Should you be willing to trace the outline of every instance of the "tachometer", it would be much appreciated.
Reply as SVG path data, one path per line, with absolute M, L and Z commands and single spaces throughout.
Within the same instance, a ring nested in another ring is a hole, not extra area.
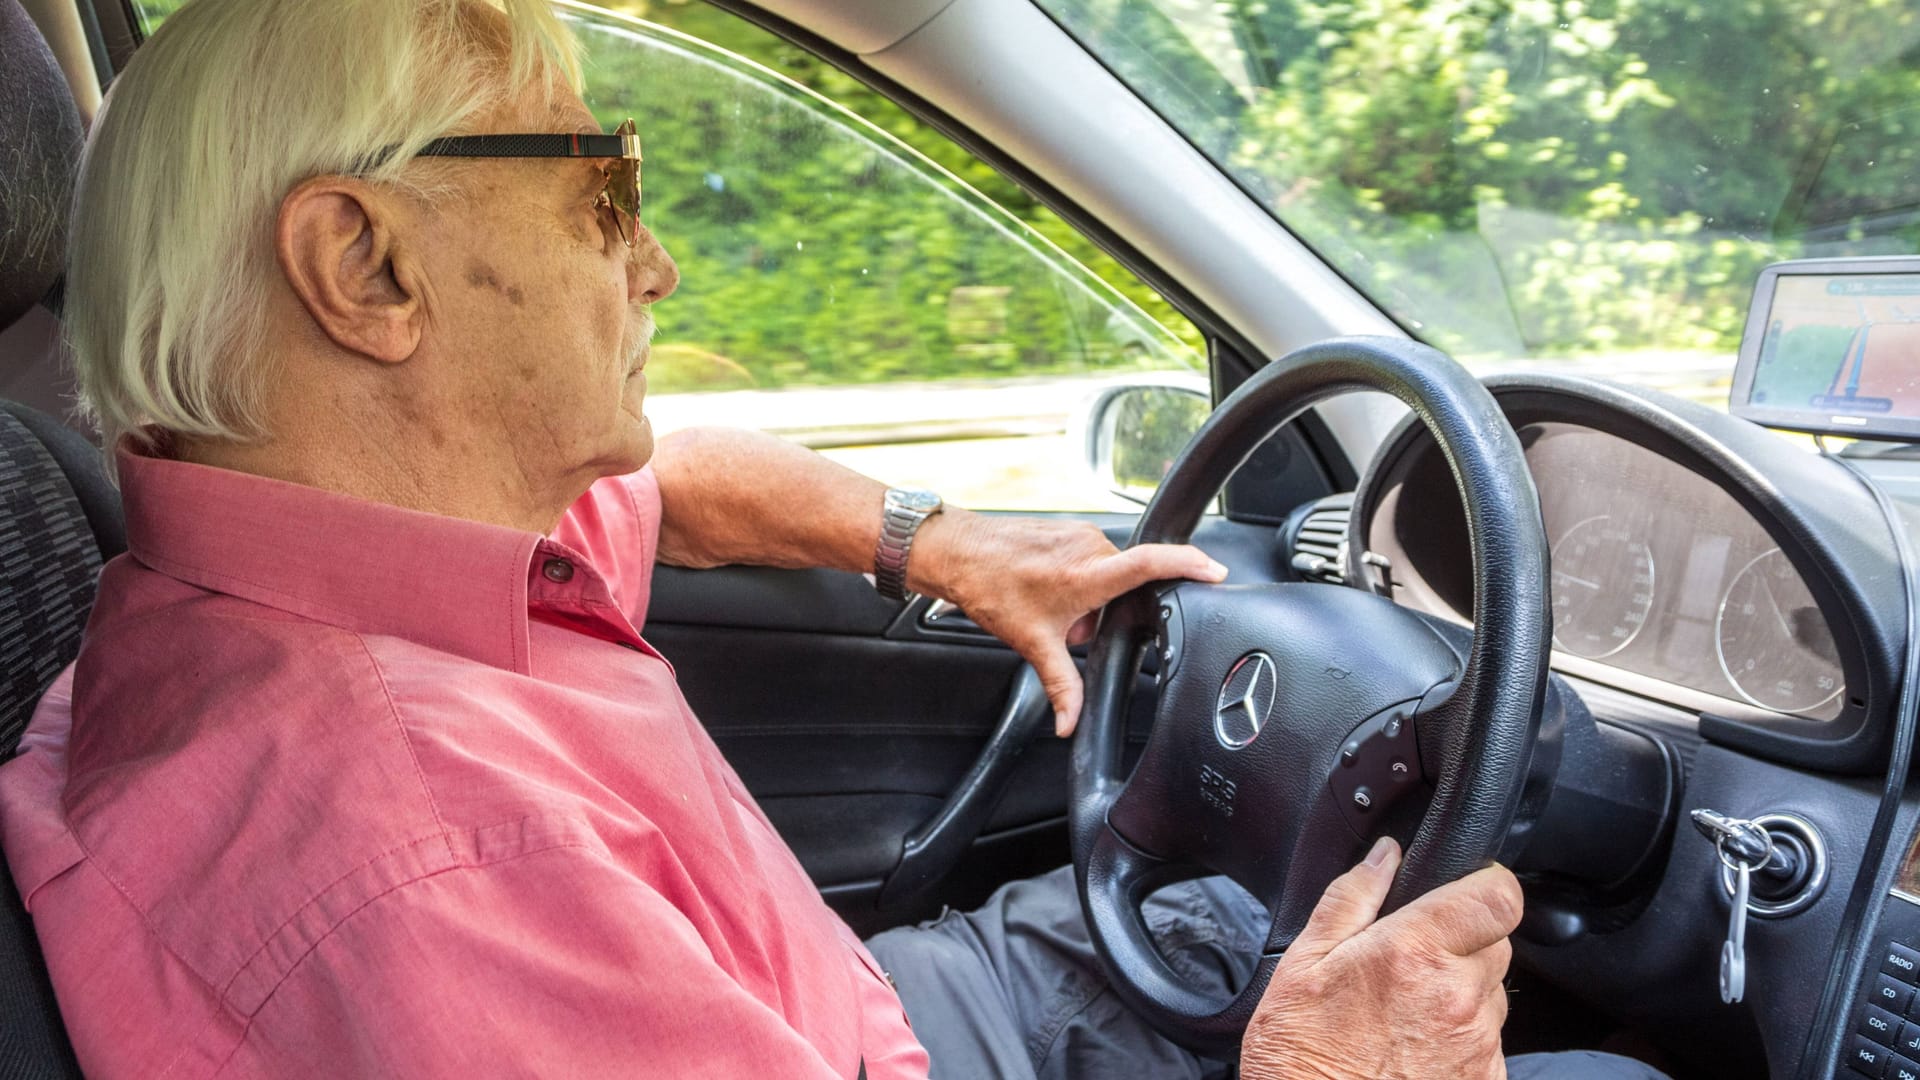
M 1832 635 L 1802 578 L 1777 546 L 1752 559 L 1736 574 L 1723 597 L 1715 623 L 1721 670 L 1735 691 L 1751 704 L 1785 713 L 1809 713 L 1832 701 L 1843 692 L 1843 677 Z
M 1650 549 L 1629 526 L 1608 514 L 1582 520 L 1563 533 L 1551 551 L 1551 576 L 1554 641 L 1559 650 L 1588 659 L 1600 659 L 1618 652 L 1632 642 L 1646 622 L 1652 606 L 1656 569 Z

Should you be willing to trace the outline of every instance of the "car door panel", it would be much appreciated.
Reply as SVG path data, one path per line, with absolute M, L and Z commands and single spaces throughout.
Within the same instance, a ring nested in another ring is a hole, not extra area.
M 905 606 L 882 599 L 862 575 L 829 571 L 730 567 L 697 571 L 662 566 L 656 571 L 647 638 L 675 665 L 680 685 L 695 713 L 823 892 L 856 926 L 868 931 L 921 912 L 874 910 L 880 886 L 898 862 L 905 837 L 933 815 L 968 770 L 993 729 L 1023 661 L 999 641 L 952 617 L 927 625 L 924 597 Z M 1025 750 L 974 849 L 938 895 L 951 904 L 977 900 L 997 882 L 1064 862 L 1068 744 L 1044 737 Z M 1219 521 L 1210 522 L 1196 539 L 1241 580 L 1271 580 L 1273 529 Z M 1122 544 L 1133 521 L 1124 515 L 1089 516 Z M 1143 744 L 1152 709 L 1136 708 L 1135 745 Z M 1150 702 L 1153 683 L 1142 677 L 1140 700 Z

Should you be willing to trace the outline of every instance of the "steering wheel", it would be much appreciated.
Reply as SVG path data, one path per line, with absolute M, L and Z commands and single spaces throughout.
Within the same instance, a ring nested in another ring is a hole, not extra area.
M 1231 1058 L 1280 957 L 1298 935 L 1325 887 L 1384 832 L 1400 838 L 1407 854 L 1386 904 L 1391 910 L 1500 856 L 1516 819 L 1538 735 L 1551 637 L 1545 535 L 1536 492 L 1516 435 L 1487 390 L 1446 355 L 1404 338 L 1345 338 L 1305 347 L 1263 368 L 1221 404 L 1178 457 L 1135 530 L 1131 543 L 1186 543 L 1212 498 L 1237 467 L 1278 428 L 1318 401 L 1351 390 L 1383 390 L 1411 407 L 1439 444 L 1465 506 L 1472 552 L 1474 633 L 1464 658 L 1435 627 L 1387 599 L 1355 588 L 1309 583 L 1248 584 L 1157 583 L 1115 600 L 1104 611 L 1088 657 L 1087 694 L 1072 755 L 1070 827 L 1079 892 L 1095 945 L 1116 992 L 1160 1031 L 1189 1049 Z M 1223 873 L 1264 903 L 1273 920 L 1253 978 L 1232 1000 L 1218 1000 L 1190 987 L 1159 955 L 1141 915 L 1141 900 L 1163 884 Z M 1126 707 L 1148 649 L 1155 651 L 1160 691 L 1152 735 L 1130 776 L 1122 768 Z

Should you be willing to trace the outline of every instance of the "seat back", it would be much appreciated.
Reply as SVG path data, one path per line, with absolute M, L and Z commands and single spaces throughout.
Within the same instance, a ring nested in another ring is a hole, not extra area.
M 100 454 L 90 443 L 48 416 L 9 402 L 0 402 L 0 760 L 11 757 L 35 704 L 53 678 L 76 656 L 102 561 L 125 547 L 118 501 L 104 475 Z M 65 247 L 67 210 L 82 128 L 67 83 L 39 31 L 15 0 L 0 0 L 0 331 L 56 293 Z M 0 861 L 0 1078 L 79 1077 L 29 915 Z
M 76 488 L 94 490 L 96 511 L 112 535 L 119 536 L 118 503 L 96 498 L 102 491 L 111 496 L 96 450 L 82 438 L 45 416 L 10 403 L 0 403 L 0 758 L 10 757 L 42 691 L 76 655 L 104 553 Z M 11 1079 L 80 1077 L 30 919 L 10 876 L 0 864 L 0 1076 Z M 84 471 L 70 481 L 60 459 L 63 455 Z

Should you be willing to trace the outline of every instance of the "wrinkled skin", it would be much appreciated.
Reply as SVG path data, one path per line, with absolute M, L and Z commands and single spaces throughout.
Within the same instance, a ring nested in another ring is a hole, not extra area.
M 1511 871 L 1495 864 L 1432 892 L 1384 918 L 1377 917 L 1400 862 L 1398 847 L 1384 837 L 1366 860 L 1330 884 L 1305 929 L 1278 966 L 1243 1042 L 1242 1073 L 1244 1077 L 1331 1080 L 1423 1080 L 1442 1076 L 1459 1080 L 1502 1080 L 1506 1074 L 1500 1034 L 1508 1009 L 1503 979 L 1512 955 L 1508 936 L 1520 921 L 1523 894 Z
M 1091 639 L 1099 607 L 1147 582 L 1179 578 L 1215 582 L 1225 579 L 1226 569 L 1192 546 L 1149 544 L 1119 550 L 1091 523 L 944 513 L 932 520 L 947 519 L 927 537 L 934 545 L 926 560 L 926 591 L 954 601 L 980 626 L 1007 642 L 1033 664 L 1055 709 L 1057 735 L 1068 736 L 1076 725 L 1084 693 L 1082 681 L 1066 646 Z

